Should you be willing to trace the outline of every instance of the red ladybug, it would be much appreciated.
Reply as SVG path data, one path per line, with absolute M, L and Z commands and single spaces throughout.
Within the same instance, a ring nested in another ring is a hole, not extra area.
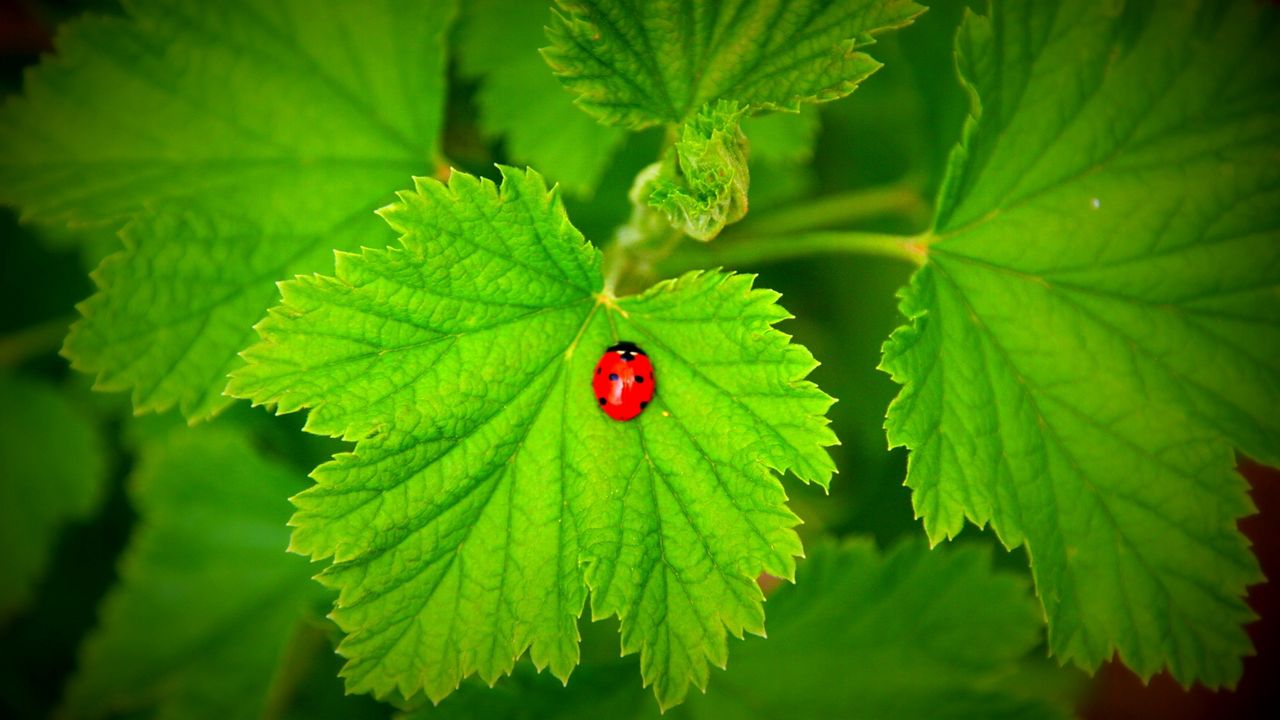
M 614 420 L 627 421 L 640 415 L 655 395 L 656 385 L 652 364 L 646 353 L 634 343 L 623 341 L 607 349 L 596 367 L 592 385 L 596 399 L 603 412 Z

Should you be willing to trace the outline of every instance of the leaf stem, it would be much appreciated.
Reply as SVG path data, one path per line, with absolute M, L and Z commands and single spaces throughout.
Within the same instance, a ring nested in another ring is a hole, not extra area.
M 851 254 L 895 258 L 921 267 L 927 260 L 927 245 L 932 236 L 931 231 L 915 235 L 902 235 L 871 232 L 830 231 L 804 233 L 786 236 L 764 235 L 736 238 L 703 245 L 685 245 L 658 266 L 662 274 L 675 274 L 694 268 L 715 266 L 736 267 L 750 266 L 824 254 Z
M 909 176 L 888 185 L 845 192 L 787 206 L 774 212 L 747 218 L 743 223 L 730 227 L 715 241 L 707 243 L 681 242 L 685 235 L 645 202 L 647 186 L 660 171 L 661 160 L 643 169 L 634 180 L 630 194 L 633 212 L 628 222 L 618 228 L 611 243 L 604 248 L 603 266 L 606 292 L 621 296 L 661 277 L 669 277 L 691 269 L 715 266 L 740 267 L 823 254 L 855 254 L 897 258 L 919 266 L 925 263 L 932 234 L 902 235 L 872 232 L 822 230 L 887 216 L 898 216 L 915 228 L 927 223 L 929 205 L 920 193 L 918 180 Z
M 633 182 L 629 195 L 632 209 L 629 221 L 616 229 L 611 243 L 605 247 L 603 261 L 604 287 L 607 292 L 615 295 L 635 280 L 639 257 L 644 249 L 659 245 L 668 253 L 673 246 L 672 235 L 677 243 L 683 234 L 660 213 L 647 205 L 646 199 L 650 184 L 661 172 L 661 162 L 655 162 L 640 171 Z
M 927 222 L 928 204 L 917 189 L 918 185 L 914 180 L 906 179 L 890 185 L 856 190 L 826 196 L 808 202 L 795 204 L 755 217 L 749 216 L 739 225 L 727 229 L 724 235 L 725 239 L 739 235 L 778 235 L 848 224 L 888 215 L 897 215 L 904 218 L 913 226 L 920 226 Z

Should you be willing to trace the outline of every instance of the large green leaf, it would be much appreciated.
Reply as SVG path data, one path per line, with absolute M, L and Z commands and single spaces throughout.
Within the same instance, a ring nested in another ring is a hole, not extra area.
M 101 496 L 106 465 L 102 437 L 86 415 L 56 389 L 36 381 L 0 372 L 0 485 L 0 546 L 4 553 L 4 562 L 0 564 L 0 625 L 30 600 L 33 585 L 41 578 L 59 529 L 68 522 L 85 517 L 95 508 Z
M 972 96 L 972 113 L 940 197 L 927 263 L 904 292 L 901 307 L 910 320 L 885 346 L 884 367 L 905 387 L 887 415 L 890 441 L 912 449 L 908 480 L 917 510 L 934 541 L 954 536 L 966 521 L 991 525 L 1007 545 L 1026 545 L 1048 619 L 1051 649 L 1058 657 L 1092 669 L 1115 652 L 1144 678 L 1166 666 L 1183 684 L 1232 685 L 1251 646 L 1240 625 L 1253 617 L 1241 595 L 1262 576 L 1235 521 L 1253 511 L 1244 482 L 1233 470 L 1233 446 L 1272 464 L 1280 455 L 1280 117 L 1280 26 L 1273 10 L 1254 3 L 1107 3 L 1076 1 L 995 4 L 988 16 L 968 15 L 957 38 L 959 68 Z
M 402 235 L 400 247 L 338 255 L 336 277 L 307 276 L 282 284 L 283 302 L 258 326 L 264 340 L 245 353 L 250 364 L 234 374 L 230 392 L 287 412 L 309 407 L 308 431 L 358 440 L 355 449 L 316 470 L 317 485 L 296 498 L 294 550 L 335 563 L 320 577 L 341 592 L 332 617 L 349 633 L 339 649 L 349 660 L 343 672 L 351 690 L 443 697 L 472 672 L 492 682 L 528 649 L 534 662 L 565 679 L 577 662 L 577 622 L 589 588 L 595 617 L 620 616 L 623 652 L 640 652 L 643 673 L 664 707 L 682 700 L 690 683 L 705 686 L 709 664 L 725 664 L 727 633 L 763 632 L 762 598 L 754 580 L 761 571 L 789 578 L 801 549 L 776 471 L 825 484 L 834 468 L 823 447 L 834 442 L 823 415 L 832 400 L 803 378 L 816 362 L 771 325 L 787 317 L 771 292 L 752 289 L 750 277 L 716 273 L 686 275 L 637 297 L 616 298 L 602 290 L 599 255 L 568 222 L 558 196 L 536 173 L 503 168 L 503 187 L 455 171 L 448 186 L 426 179 L 383 214 Z M 638 342 L 656 365 L 657 394 L 651 406 L 633 423 L 615 422 L 601 413 L 591 388 L 593 370 L 604 349 L 621 339 Z
M 64 350 L 78 368 L 99 374 L 102 388 L 134 390 L 138 411 L 180 406 L 189 417 L 204 417 L 224 406 L 225 369 L 244 345 L 246 329 L 267 309 L 275 280 L 328 267 L 328 249 L 358 247 L 386 230 L 372 213 L 412 176 L 431 169 L 442 115 L 445 34 L 453 8 L 449 0 L 387 0 L 319 3 L 308 0 L 235 0 L 215 4 L 162 0 L 129 0 L 124 17 L 90 17 L 67 24 L 56 40 L 58 50 L 27 75 L 24 95 L 8 100 L 0 114 L 0 202 L 18 206 L 25 218 L 44 222 L 121 223 L 148 206 L 153 211 L 125 231 L 131 240 L 97 275 L 101 286 Z
M 920 718 L 1062 718 L 1068 714 L 1049 697 L 1053 688 L 1026 686 L 1019 665 L 1039 642 L 1042 625 L 1037 608 L 1021 578 L 991 571 L 989 554 L 975 547 L 929 550 L 921 543 L 908 543 L 882 554 L 866 541 L 843 544 L 820 543 L 797 571 L 797 585 L 780 587 L 770 598 L 769 639 L 750 639 L 734 656 L 726 671 L 713 676 L 706 694 L 694 696 L 666 716 L 718 720 L 745 718 L 847 719 Z M 658 718 L 658 711 L 640 699 L 626 662 L 582 668 L 567 688 L 549 678 L 524 671 L 490 689 L 472 685 L 435 708 L 423 708 L 409 716 L 423 720 L 434 718 Z
M 734 0 L 730 2 L 706 3 L 693 0 L 556 0 L 559 8 L 547 30 L 552 43 L 543 54 L 582 108 L 606 123 L 638 128 L 661 123 L 680 123 L 709 101 L 729 100 L 749 109 L 798 110 L 801 103 L 833 100 L 847 95 L 881 66 L 869 56 L 857 50 L 871 44 L 875 34 L 907 25 L 924 9 L 909 0 Z
M 195 718 L 261 718 L 272 704 L 280 661 L 292 639 L 327 593 L 309 578 L 312 570 L 304 559 L 287 554 L 288 495 L 302 488 L 300 472 L 261 457 L 245 437 L 230 429 L 180 430 L 144 446 L 129 489 L 141 520 L 122 562 L 120 583 L 103 602 L 100 625 L 84 644 L 79 669 L 71 681 L 61 710 L 66 718 L 95 718 L 153 709 L 157 717 L 187 720 Z

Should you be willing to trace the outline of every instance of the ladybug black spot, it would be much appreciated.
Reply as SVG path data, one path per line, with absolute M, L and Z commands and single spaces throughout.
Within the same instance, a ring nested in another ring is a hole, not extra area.
M 598 400 L 600 405 L 602 406 L 606 404 L 606 399 L 603 397 L 599 397 Z
M 599 374 L 601 374 L 602 370 L 600 367 L 597 367 L 595 372 L 596 372 L 597 376 Z
M 644 377 L 639 375 L 638 374 L 635 378 L 635 382 L 638 384 L 643 384 L 644 382 Z
M 611 381 L 616 381 L 620 378 L 619 377 L 616 373 L 612 373 L 607 377 Z
M 648 404 L 648 401 L 643 401 L 640 403 L 640 407 L 642 410 L 646 408 Z

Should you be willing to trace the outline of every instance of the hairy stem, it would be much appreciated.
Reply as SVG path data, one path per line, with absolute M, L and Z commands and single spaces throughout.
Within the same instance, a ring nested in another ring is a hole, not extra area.
M 625 294 L 637 280 L 637 272 L 641 265 L 648 265 L 647 259 L 652 253 L 655 246 L 664 248 L 667 254 L 675 244 L 672 240 L 673 232 L 677 243 L 681 234 L 679 230 L 673 227 L 661 213 L 647 205 L 647 195 L 650 184 L 661 170 L 660 163 L 654 163 L 640 171 L 633 183 L 629 195 L 632 206 L 632 212 L 628 222 L 616 229 L 612 242 L 605 247 L 603 261 L 604 285 L 606 292 L 617 295 Z M 647 268 L 639 274 L 647 272 Z

